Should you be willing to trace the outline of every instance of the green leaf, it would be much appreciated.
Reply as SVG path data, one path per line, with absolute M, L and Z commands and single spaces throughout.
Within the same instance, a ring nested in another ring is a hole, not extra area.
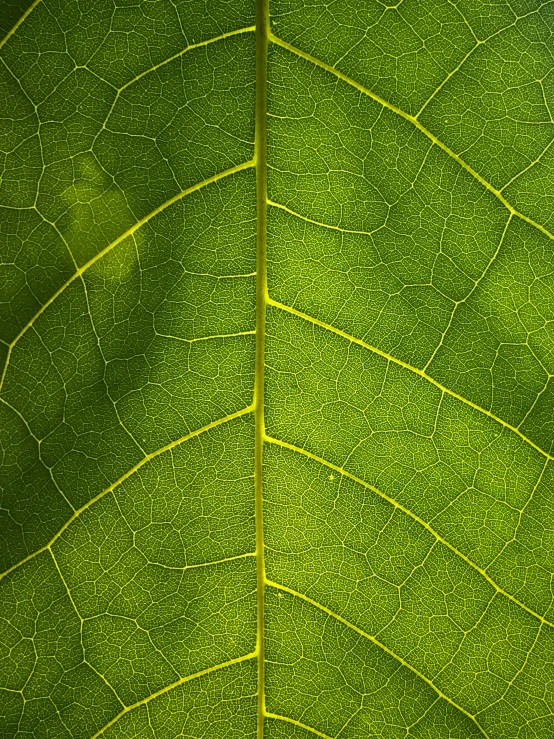
M 546 739 L 554 735 L 554 149 L 554 4 L 535 0 L 399 0 L 333 0 L 121 0 L 3 0 L 0 47 L 0 453 L 0 736 L 4 739 L 311 739 Z

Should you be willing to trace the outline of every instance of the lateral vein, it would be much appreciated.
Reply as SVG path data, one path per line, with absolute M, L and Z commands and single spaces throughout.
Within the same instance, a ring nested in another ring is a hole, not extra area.
M 420 524 L 439 542 L 444 545 L 481 575 L 494 588 L 496 592 L 504 596 L 529 613 L 543 624 L 554 628 L 554 624 L 502 588 L 492 579 L 488 573 L 439 534 L 431 525 L 393 498 L 359 477 L 339 466 L 315 454 L 287 442 L 266 435 L 265 440 L 269 443 L 282 447 L 303 455 L 333 470 L 370 490 Z
M 268 718 L 279 720 L 290 723 L 301 728 L 310 732 L 324 739 L 334 739 L 326 734 L 314 728 L 309 726 L 289 717 L 269 712 L 266 712 L 265 715 Z
M 149 561 L 148 564 L 159 567 L 164 569 L 182 572 L 190 570 L 213 566 L 242 559 L 256 557 L 256 552 L 248 552 L 242 554 L 202 563 L 188 565 L 181 567 L 166 565 L 159 562 L 155 562 Z
M 486 739 L 491 739 L 481 726 L 474 715 L 471 714 L 441 691 L 434 683 L 416 668 L 411 665 L 385 645 L 370 634 L 364 631 L 343 617 L 305 595 L 286 586 L 270 580 L 266 580 L 267 585 L 274 588 L 288 593 L 293 596 L 303 600 L 322 611 L 331 617 L 337 620 L 373 643 L 400 663 L 412 672 L 431 687 L 438 695 L 449 703 L 459 711 L 471 719 Z
M 304 320 L 336 334 L 352 343 L 356 344 L 424 378 L 443 392 L 453 397 L 492 419 L 519 436 L 525 442 L 549 460 L 554 460 L 554 456 L 544 450 L 527 437 L 517 428 L 485 409 L 438 382 L 424 371 L 413 366 L 343 331 L 318 319 L 268 297 L 267 304 L 296 316 Z
M 114 490 L 127 479 L 133 475 L 148 462 L 166 452 L 178 446 L 188 440 L 198 436 L 227 422 L 247 414 L 253 411 L 253 404 L 247 407 L 209 424 L 186 435 L 143 457 L 134 467 L 129 470 L 110 486 L 102 491 L 76 511 L 51 539 L 47 544 L 33 552 L 0 574 L 0 580 L 13 571 L 42 552 L 49 550 L 62 533 L 86 510 L 102 498 Z
M 256 655 L 256 651 L 251 653 L 205 669 L 188 676 L 183 677 L 167 686 L 139 701 L 131 705 L 126 707 L 92 736 L 91 739 L 96 739 L 123 717 L 126 714 L 134 709 L 139 707 L 185 683 L 197 678 L 218 670 L 253 659 Z
M 255 31 L 255 26 L 251 26 L 242 28 L 227 32 L 220 35 L 195 44 L 191 44 L 186 47 L 172 56 L 142 72 L 118 89 L 118 95 L 124 90 L 145 76 L 182 56 L 188 52 L 211 44 L 227 38 L 246 33 Z
M 168 334 L 156 333 L 156 336 L 168 339 L 190 344 L 218 339 L 222 339 L 233 338 L 251 335 L 255 335 L 255 330 L 248 330 L 239 332 L 224 334 L 213 335 L 197 337 L 189 339 Z
M 0 40 L 0 49 L 4 46 L 9 39 L 17 30 L 27 18 L 39 3 L 42 0 L 35 0 L 10 30 L 4 38 Z
M 366 235 L 371 236 L 378 231 L 383 228 L 383 224 L 375 229 L 376 230 L 370 231 L 357 230 L 351 229 L 347 229 L 337 226 L 321 222 L 310 218 L 299 213 L 280 203 L 268 199 L 267 204 L 272 207 L 278 208 L 300 219 L 312 224 L 328 229 L 344 233 Z
M 274 35 L 270 32 L 268 40 L 334 75 L 340 79 L 414 125 L 428 138 L 451 157 L 488 190 L 508 209 L 511 214 L 524 220 L 542 232 L 554 241 L 554 235 L 543 226 L 529 217 L 520 212 L 503 196 L 501 192 L 492 185 L 469 165 L 457 154 L 421 124 L 419 120 L 386 100 L 330 65 L 303 51 Z
M 228 176 L 254 166 L 254 160 L 249 160 L 210 177 L 176 194 L 145 216 L 103 249 L 75 272 L 44 304 L 23 328 L 10 344 L 0 383 L 1 390 L 10 360 L 11 352 L 20 339 L 35 322 L 38 318 L 76 279 L 80 277 L 94 264 L 101 259 L 116 246 L 134 233 L 153 218 L 164 210 L 184 197 L 202 188 Z

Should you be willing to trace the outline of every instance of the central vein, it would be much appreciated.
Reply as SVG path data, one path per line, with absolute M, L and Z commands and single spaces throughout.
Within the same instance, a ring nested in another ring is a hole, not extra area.
M 269 0 L 256 0 L 256 73 L 255 146 L 257 214 L 257 277 L 256 300 L 256 348 L 254 393 L 255 421 L 255 503 L 257 570 L 257 636 L 258 674 L 258 722 L 257 733 L 258 739 L 263 739 L 265 704 L 264 679 L 264 596 L 265 582 L 263 516 L 262 460 L 265 431 L 264 422 L 264 363 L 265 317 L 267 301 L 267 254 L 266 243 L 267 221 L 267 119 L 266 115 L 267 103 L 267 59 L 269 16 Z

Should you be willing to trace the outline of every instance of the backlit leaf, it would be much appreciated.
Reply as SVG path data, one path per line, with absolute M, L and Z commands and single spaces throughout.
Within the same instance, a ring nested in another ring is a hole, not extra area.
M 548 739 L 554 735 L 554 97 L 554 4 L 537 0 L 401 0 L 396 4 L 370 0 L 80 0 L 3 0 L 0 10 L 0 463 L 0 736 L 4 739 L 368 739 Z

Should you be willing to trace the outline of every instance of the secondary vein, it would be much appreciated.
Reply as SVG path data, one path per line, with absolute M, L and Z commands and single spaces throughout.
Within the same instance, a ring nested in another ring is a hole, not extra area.
M 149 461 L 191 439 L 234 419 L 247 414 L 253 411 L 253 406 L 251 405 L 225 417 L 214 421 L 201 428 L 190 433 L 143 457 L 134 467 L 129 470 L 111 485 L 99 493 L 75 512 L 50 540 L 47 544 L 33 552 L 0 574 L 0 580 L 13 571 L 42 552 L 49 550 L 62 533 L 86 510 L 106 495 L 114 491 L 117 487 L 134 474 Z
M 334 333 L 349 341 L 358 345 L 422 377 L 434 385 L 443 392 L 453 397 L 492 419 L 519 436 L 524 441 L 549 460 L 554 460 L 554 456 L 544 450 L 527 437 L 517 428 L 485 409 L 443 385 L 425 372 L 385 352 L 374 346 L 314 317 L 304 313 L 290 306 L 283 304 L 268 297 L 267 304 L 289 313 Z
M 91 739 L 96 739 L 100 736 L 126 714 L 134 709 L 147 704 L 152 700 L 168 692 L 181 685 L 194 679 L 224 668 L 247 661 L 255 657 L 255 651 L 246 655 L 233 659 L 221 664 L 210 667 L 190 675 L 186 676 L 139 701 L 131 705 L 126 707 L 92 736 Z
M 39 317 L 76 279 L 80 277 L 95 263 L 157 215 L 186 196 L 206 186 L 235 173 L 254 166 L 254 161 L 250 160 L 216 174 L 178 193 L 163 203 L 145 216 L 103 249 L 75 272 L 41 307 L 11 342 L 0 381 L 0 391 L 3 385 L 13 348 Z
M 11 29 L 4 38 L 0 40 L 0 49 L 6 44 L 9 39 L 17 30 L 32 12 L 41 0 L 34 0 L 34 1 Z
M 423 526 L 436 540 L 445 546 L 480 574 L 497 592 L 510 600 L 536 618 L 543 624 L 554 628 L 554 624 L 537 612 L 527 606 L 521 601 L 498 585 L 487 572 L 445 539 L 427 522 L 412 511 L 404 506 L 395 499 L 359 477 L 339 466 L 313 453 L 289 443 L 266 435 L 265 439 L 269 443 L 282 447 L 303 455 L 333 470 L 370 490 Z
M 515 209 L 502 193 L 491 184 L 445 144 L 433 134 L 415 117 L 402 110 L 330 65 L 303 51 L 270 33 L 269 40 L 279 46 L 286 49 L 292 53 L 329 72 L 356 89 L 411 123 L 421 131 L 424 135 L 456 161 L 499 200 L 508 210 L 511 214 L 524 220 L 539 230 L 554 241 L 554 235 L 539 223 Z
M 269 712 L 267 711 L 265 715 L 269 718 L 286 722 L 290 723 L 314 734 L 324 739 L 334 739 L 328 735 L 313 728 L 296 720 L 286 716 Z
M 145 76 L 182 56 L 188 52 L 234 36 L 255 31 L 255 25 L 246 27 L 230 31 L 200 42 L 189 45 L 172 56 L 165 59 L 159 63 L 140 73 L 120 87 L 118 90 L 118 96 L 124 90 Z
M 370 641 L 403 665 L 431 687 L 439 696 L 449 703 L 459 711 L 471 719 L 486 739 L 491 739 L 485 731 L 474 716 L 446 695 L 428 678 L 416 668 L 411 665 L 385 645 L 370 634 L 364 631 L 343 617 L 305 595 L 282 584 L 267 579 L 265 583 L 269 586 L 287 593 L 295 597 L 303 600 L 332 617 Z

